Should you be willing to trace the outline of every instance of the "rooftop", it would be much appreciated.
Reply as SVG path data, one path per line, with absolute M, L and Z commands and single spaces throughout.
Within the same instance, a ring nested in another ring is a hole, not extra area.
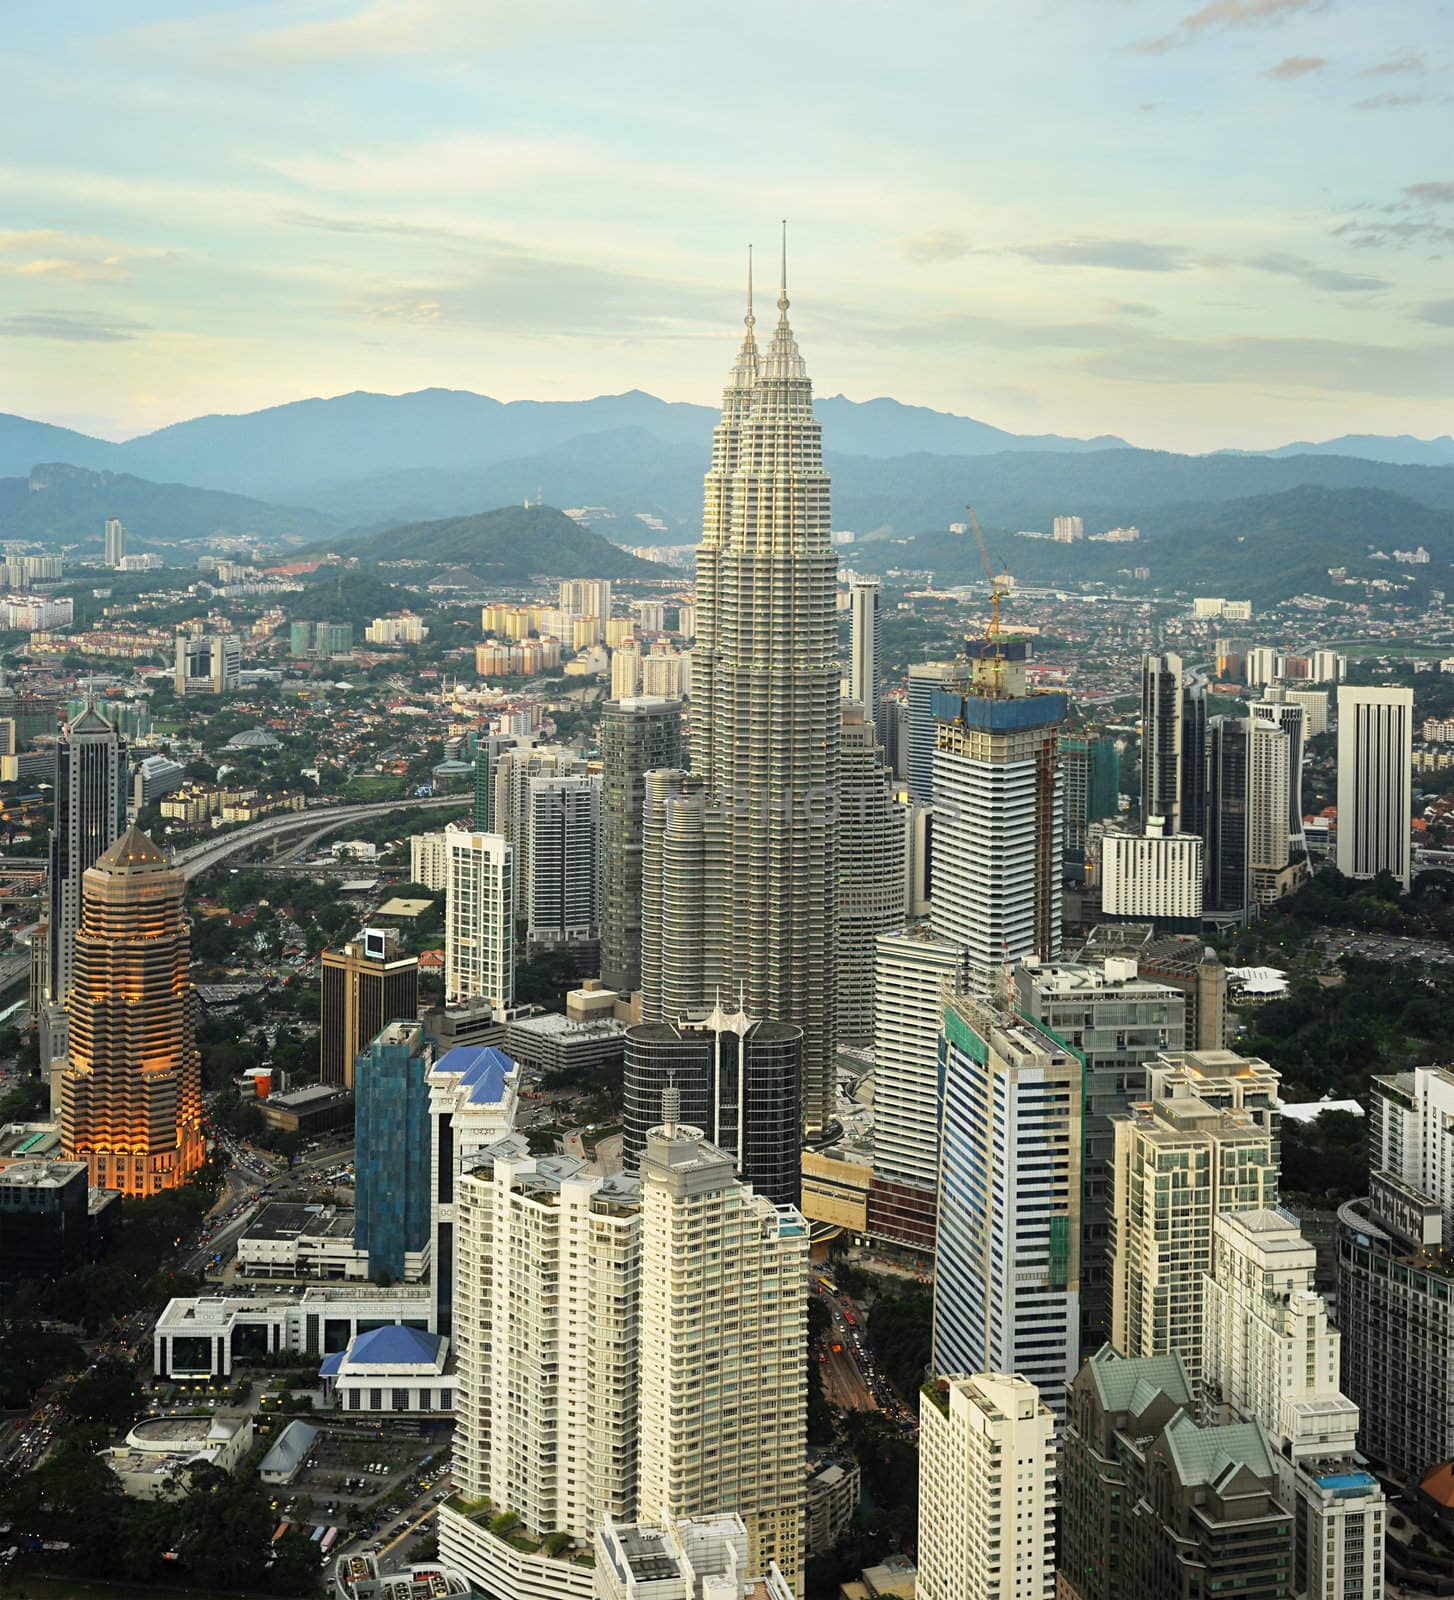
M 14 1162 L 0 1171 L 0 1187 L 58 1189 L 75 1180 L 78 1174 L 84 1176 L 88 1165 L 83 1161 L 25 1159 Z
M 476 1045 L 459 1045 L 448 1050 L 434 1065 L 430 1076 L 458 1075 L 459 1087 L 467 1092 L 469 1104 L 495 1104 L 504 1101 L 511 1076 L 518 1073 L 518 1066 L 512 1058 L 496 1046 Z

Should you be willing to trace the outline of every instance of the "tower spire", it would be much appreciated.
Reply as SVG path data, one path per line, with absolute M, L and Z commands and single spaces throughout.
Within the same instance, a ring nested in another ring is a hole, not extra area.
M 783 320 L 785 323 L 789 302 L 787 292 L 787 219 L 782 219 L 782 225 L 780 295 L 777 304 Z
M 753 303 L 753 245 L 749 242 L 748 250 L 747 307 L 746 315 L 744 321 L 750 335 L 755 325 L 755 317 Z

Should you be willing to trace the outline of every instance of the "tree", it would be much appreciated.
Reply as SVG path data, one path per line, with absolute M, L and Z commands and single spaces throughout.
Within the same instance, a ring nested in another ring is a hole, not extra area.
M 140 1395 L 133 1367 L 118 1358 L 107 1356 L 100 1359 L 92 1368 L 77 1379 L 64 1396 L 63 1405 L 72 1418 L 113 1430 L 121 1429 L 134 1419 L 140 1407 Z

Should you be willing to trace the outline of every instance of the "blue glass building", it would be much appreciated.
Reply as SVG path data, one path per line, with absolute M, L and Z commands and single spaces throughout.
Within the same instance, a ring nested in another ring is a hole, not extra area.
M 354 1083 L 356 1108 L 355 1147 L 355 1245 L 367 1253 L 370 1279 L 404 1281 L 406 1253 L 424 1249 L 430 1235 L 430 1177 L 431 1151 L 428 1074 L 434 1058 L 434 1044 L 418 1020 L 391 1021 L 356 1058 Z

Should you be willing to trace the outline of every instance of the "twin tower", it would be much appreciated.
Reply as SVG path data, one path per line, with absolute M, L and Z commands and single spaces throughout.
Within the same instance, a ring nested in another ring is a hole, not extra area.
M 643 840 L 642 988 L 644 1021 L 667 1021 L 711 1003 L 717 991 L 741 999 L 750 1013 L 803 1028 L 803 1123 L 811 1135 L 831 1121 L 835 1045 L 840 703 L 836 597 L 837 560 L 831 541 L 829 484 L 807 371 L 789 325 L 785 252 L 777 323 L 765 355 L 757 346 L 750 280 L 746 332 L 726 388 L 705 485 L 703 540 L 697 552 L 697 631 L 693 660 L 692 771 L 653 772 L 647 778 Z

